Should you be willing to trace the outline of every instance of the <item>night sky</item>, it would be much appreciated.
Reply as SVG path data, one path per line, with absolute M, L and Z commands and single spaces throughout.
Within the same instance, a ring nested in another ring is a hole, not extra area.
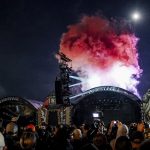
M 129 16 L 133 10 L 138 9 L 142 14 L 143 18 L 138 22 L 133 22 L 132 25 L 136 36 L 140 38 L 138 45 L 139 57 L 139 63 L 143 71 L 138 87 L 141 98 L 150 86 L 150 16 L 150 0 L 2 0 L 0 2 L 0 97 L 7 96 L 18 96 L 31 99 L 42 100 L 54 90 L 54 82 L 56 77 L 59 73 L 58 63 L 55 56 L 59 49 L 60 40 L 63 33 L 67 31 L 67 26 L 76 23 L 84 15 L 90 15 L 101 14 L 109 18 L 120 18 L 129 20 Z

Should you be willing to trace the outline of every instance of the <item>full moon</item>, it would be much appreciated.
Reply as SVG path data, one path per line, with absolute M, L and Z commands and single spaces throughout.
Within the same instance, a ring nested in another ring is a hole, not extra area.
M 131 19 L 134 21 L 137 21 L 141 19 L 141 14 L 140 13 L 136 11 L 137 12 L 133 12 L 131 15 Z

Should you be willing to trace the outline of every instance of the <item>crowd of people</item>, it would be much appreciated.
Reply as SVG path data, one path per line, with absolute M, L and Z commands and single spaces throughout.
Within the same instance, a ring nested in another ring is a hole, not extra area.
M 78 127 L 74 125 L 63 125 L 63 124 L 55 126 L 50 126 L 50 125 L 39 127 L 31 123 L 30 123 L 24 127 L 20 127 L 16 121 L 12 120 L 5 126 L 0 126 L 0 150 L 150 150 L 150 135 L 149 128 L 148 124 L 142 122 L 138 123 L 133 123 L 127 126 L 123 123 L 119 121 L 111 121 L 106 127 L 101 120 L 97 119 L 90 124 L 82 124 Z

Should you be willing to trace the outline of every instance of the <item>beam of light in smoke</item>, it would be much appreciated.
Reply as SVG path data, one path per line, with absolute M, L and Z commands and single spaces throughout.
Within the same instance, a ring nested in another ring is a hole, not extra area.
M 75 79 L 80 81 L 84 80 L 80 77 L 74 76 L 69 76 L 70 78 Z
M 85 91 L 84 93 L 80 93 L 76 95 L 70 97 L 70 99 L 74 99 L 83 95 L 89 92 Z
M 74 99 L 83 95 L 83 93 L 81 93 L 74 96 L 72 96 L 71 95 L 70 100 L 73 99 Z
M 78 76 L 82 79 L 82 90 L 84 91 L 97 86 L 116 86 L 130 91 L 137 95 L 138 95 L 136 86 L 138 85 L 140 76 L 142 71 L 138 63 L 138 54 L 136 46 L 139 39 L 133 34 L 125 23 L 113 20 L 107 20 L 106 18 L 95 16 L 84 16 L 81 21 L 73 25 L 68 26 L 68 31 L 62 35 L 60 46 L 60 52 L 62 52 L 69 57 L 72 61 L 72 69 L 77 72 Z
M 78 86 L 82 84 L 81 82 L 79 83 L 78 83 L 70 85 L 68 86 L 71 87 Z

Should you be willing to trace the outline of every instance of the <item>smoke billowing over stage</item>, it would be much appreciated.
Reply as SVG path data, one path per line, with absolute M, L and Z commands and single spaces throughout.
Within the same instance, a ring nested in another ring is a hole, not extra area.
M 129 24 L 124 20 L 119 20 L 119 21 L 112 19 L 107 19 L 103 17 L 99 16 L 84 16 L 78 23 L 68 26 L 68 31 L 62 35 L 60 46 L 60 52 L 64 53 L 68 57 L 72 60 L 72 68 L 77 74 L 80 79 L 83 91 L 85 91 L 98 86 L 114 86 L 122 88 L 131 92 L 139 96 L 137 89 L 137 87 L 142 70 L 140 68 L 138 61 L 138 56 L 137 45 L 138 39 L 132 31 Z
M 90 123 L 94 119 L 92 115 L 96 115 L 102 119 L 106 122 L 108 122 L 113 119 L 122 121 L 127 123 L 134 122 L 141 120 L 141 109 L 139 95 L 137 88 L 142 71 L 139 65 L 138 60 L 138 55 L 137 44 L 139 39 L 136 37 L 127 21 L 123 20 L 108 19 L 102 16 L 83 16 L 80 21 L 75 24 L 68 26 L 68 31 L 65 33 L 63 33 L 60 44 L 60 53 L 62 53 L 72 60 L 72 70 L 77 74 L 69 76 L 73 79 L 77 81 L 77 82 L 71 84 L 70 87 L 77 87 L 81 88 L 81 93 L 76 94 L 71 97 L 71 102 L 74 106 L 73 120 L 76 124 L 85 122 Z

